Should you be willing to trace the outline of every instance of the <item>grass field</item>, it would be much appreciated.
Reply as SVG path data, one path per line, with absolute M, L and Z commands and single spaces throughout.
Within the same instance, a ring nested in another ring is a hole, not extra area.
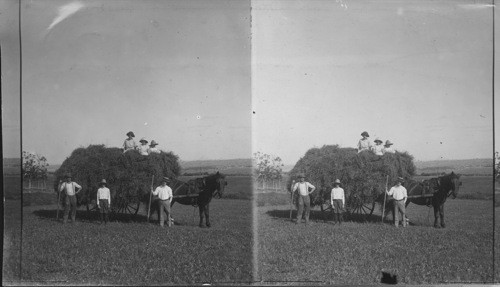
M 197 211 L 195 217 L 192 206 L 173 205 L 173 215 L 177 223 L 171 228 L 160 228 L 154 215 L 154 223 L 147 223 L 144 210 L 135 221 L 129 221 L 127 217 L 118 217 L 106 225 L 100 225 L 95 219 L 95 214 L 89 217 L 83 209 L 78 210 L 77 223 L 64 225 L 55 220 L 56 206 L 35 206 L 25 207 L 23 211 L 22 274 L 22 284 L 66 285 L 71 284 L 103 284 L 136 285 L 216 283 L 237 282 L 247 283 L 252 281 L 252 237 L 251 200 L 213 200 L 210 207 L 212 228 L 199 228 Z M 15 271 L 15 257 L 10 261 Z M 9 240 L 13 241 L 17 238 L 10 235 Z M 9 279 L 4 277 L 4 284 Z M 11 250 L 17 250 L 12 245 Z M 8 219 L 13 222 L 13 218 Z
M 249 200 L 253 198 L 252 189 L 252 178 L 248 176 L 228 176 L 226 177 L 228 184 L 226 187 L 223 199 L 240 199 Z M 57 200 L 56 194 L 49 191 L 50 192 L 45 193 L 40 192 L 28 193 L 23 194 L 23 206 L 45 205 L 56 204 Z M 11 199 L 20 199 L 21 193 L 19 192 L 20 186 L 19 179 L 11 178 L 11 182 L 6 184 L 14 187 L 6 190 L 8 190 L 6 198 Z M 187 180 L 191 178 L 182 176 L 179 180 Z M 16 192 L 12 192 L 13 190 L 17 190 Z
M 489 201 L 471 200 L 450 200 L 446 205 L 446 213 L 447 229 L 433 229 L 433 216 L 426 207 L 410 205 L 407 210 L 413 224 L 407 228 L 396 228 L 389 223 L 380 224 L 380 216 L 373 217 L 373 222 L 354 221 L 346 222 L 339 226 L 323 221 L 319 211 L 314 211 L 311 218 L 313 222 L 308 226 L 295 224 L 288 220 L 289 213 L 288 205 L 278 206 L 267 206 L 258 208 L 259 223 L 258 227 L 259 255 L 259 278 L 264 283 L 287 281 L 289 283 L 307 282 L 314 284 L 375 284 L 380 283 L 383 271 L 397 276 L 399 283 L 411 284 L 458 283 L 478 283 L 493 282 L 493 205 Z
M 494 251 L 495 257 L 495 271 L 494 269 L 495 275 L 495 281 L 496 283 L 500 283 L 500 235 L 500 209 L 496 204 L 495 211 L 495 253 Z
M 488 176 L 461 176 L 462 185 L 459 190 L 457 198 L 461 199 L 492 200 L 494 194 L 492 177 Z M 257 199 L 257 206 L 279 205 L 283 205 L 290 204 L 290 194 L 284 191 L 282 192 L 277 192 L 259 193 L 256 195 Z M 417 176 L 414 180 L 420 180 L 428 178 L 428 177 Z
M 20 274 L 20 262 L 21 251 L 20 247 L 21 237 L 21 215 L 22 209 L 20 200 L 6 200 L 4 203 L 4 230 L 3 261 L 3 283 L 12 281 L 19 282 Z

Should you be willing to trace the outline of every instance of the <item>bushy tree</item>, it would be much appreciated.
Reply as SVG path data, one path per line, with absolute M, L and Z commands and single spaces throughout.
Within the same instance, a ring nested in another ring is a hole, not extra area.
M 45 157 L 32 152 L 23 151 L 22 156 L 23 157 L 22 174 L 24 179 L 28 179 L 29 184 L 29 188 L 31 188 L 31 184 L 32 180 L 47 180 L 47 166 L 49 165 Z
M 284 165 L 281 158 L 278 156 L 271 155 L 259 152 L 253 154 L 254 166 L 254 178 L 258 181 L 262 181 L 265 188 L 266 183 L 271 182 L 281 182 L 282 176 L 282 169 Z

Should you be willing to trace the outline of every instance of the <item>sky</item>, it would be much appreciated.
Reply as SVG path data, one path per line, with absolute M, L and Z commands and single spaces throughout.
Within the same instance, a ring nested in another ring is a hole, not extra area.
M 178 154 L 182 160 L 248 158 L 257 151 L 280 156 L 286 164 L 293 164 L 310 148 L 333 144 L 354 148 L 362 131 L 368 131 L 373 139 L 391 140 L 397 150 L 407 151 L 419 160 L 459 159 L 491 157 L 493 146 L 493 36 L 492 6 L 486 1 L 388 1 L 258 0 L 248 1 L 50 1 L 21 1 L 22 69 L 22 105 L 20 93 L 20 61 L 18 21 L 18 1 L 1 0 L 0 5 L 0 43 L 2 47 L 2 125 L 3 157 L 19 157 L 21 149 L 45 155 L 51 164 L 61 163 L 76 148 L 96 143 L 120 148 L 128 131 L 134 131 L 137 141 L 143 137 L 160 142 L 159 148 Z M 22 148 L 20 144 L 20 111 L 22 107 Z M 499 83 L 497 70 L 494 83 Z M 499 132 L 494 139 L 500 143 Z
M 280 156 L 287 164 L 293 164 L 311 148 L 337 144 L 343 147 L 355 147 L 363 131 L 367 131 L 372 139 L 391 140 L 396 150 L 409 152 L 418 160 L 491 158 L 493 153 L 492 73 L 493 65 L 492 8 L 486 2 L 474 1 L 279 1 L 254 0 L 252 4 L 252 80 L 253 108 L 256 113 L 253 119 L 253 150 Z
M 18 9 L 19 5 L 17 1 L 0 1 L 0 35 L 1 57 L 1 66 L 2 112 L 2 149 L 4 158 L 20 158 L 21 153 L 20 136 L 20 64 L 19 41 L 19 32 Z
M 137 143 L 142 137 L 159 142 L 158 148 L 176 153 L 183 160 L 246 158 L 251 157 L 250 1 L 115 1 L 23 1 L 21 8 L 22 73 L 22 149 L 46 156 L 49 163 L 58 164 L 68 157 L 74 149 L 91 144 L 104 144 L 110 147 L 121 147 L 128 131 L 135 132 Z

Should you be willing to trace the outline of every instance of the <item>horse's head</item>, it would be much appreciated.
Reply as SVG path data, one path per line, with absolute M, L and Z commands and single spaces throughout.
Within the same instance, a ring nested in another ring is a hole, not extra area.
M 452 195 L 454 199 L 456 198 L 459 190 L 459 188 L 462 184 L 460 180 L 460 175 L 453 172 L 449 175 L 450 185 L 450 190 L 448 195 Z
M 226 176 L 220 173 L 218 171 L 215 175 L 215 180 L 216 186 L 215 191 L 213 194 L 215 197 L 217 194 L 218 198 L 221 198 L 223 196 L 225 189 L 226 185 L 227 187 L 227 182 L 225 177 Z

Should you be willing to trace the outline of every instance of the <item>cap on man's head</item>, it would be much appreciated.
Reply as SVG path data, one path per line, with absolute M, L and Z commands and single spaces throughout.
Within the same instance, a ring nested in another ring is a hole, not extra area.
M 397 182 L 399 182 L 403 183 L 404 181 L 405 180 L 401 177 L 398 177 L 397 180 Z
M 299 180 L 301 178 L 305 178 L 305 175 L 302 173 L 301 172 L 298 176 Z
M 135 134 L 131 131 L 129 131 L 126 135 L 131 137 L 135 137 Z
M 154 140 L 152 140 L 150 144 L 150 146 L 155 146 L 159 144 Z
M 64 178 L 72 178 L 72 177 L 70 173 L 66 173 L 68 174 L 65 174 Z
M 388 140 L 385 142 L 385 146 L 389 146 L 394 144 Z
M 98 183 L 101 184 L 107 184 L 106 180 L 104 179 L 103 179 Z
M 340 184 L 341 183 L 339 179 L 336 179 L 334 182 L 334 184 Z
M 163 177 L 162 180 L 164 182 L 171 182 L 170 178 L 166 177 Z
M 368 132 L 364 131 L 362 134 L 361 132 L 361 136 L 369 137 L 369 136 Z
M 139 142 L 143 143 L 142 142 L 148 143 L 148 142 L 145 138 L 141 138 L 141 140 Z
M 379 142 L 382 143 L 383 141 L 378 138 L 377 137 L 374 141 L 375 143 Z

